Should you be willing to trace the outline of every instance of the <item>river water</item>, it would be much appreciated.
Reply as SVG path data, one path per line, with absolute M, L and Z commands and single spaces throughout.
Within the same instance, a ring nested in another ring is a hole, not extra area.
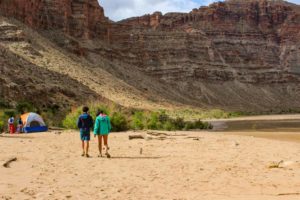
M 229 121 L 217 121 L 211 122 L 214 127 L 213 131 L 220 132 L 225 134 L 236 135 L 249 136 L 286 141 L 300 142 L 300 119 L 288 119 L 284 120 L 244 120 L 238 121 L 240 120 L 234 121 L 235 120 Z

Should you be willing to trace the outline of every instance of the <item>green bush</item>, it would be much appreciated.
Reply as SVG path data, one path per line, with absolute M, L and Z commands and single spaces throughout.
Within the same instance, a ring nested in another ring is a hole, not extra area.
M 195 125 L 191 122 L 186 122 L 184 127 L 183 130 L 190 130 L 195 129 L 194 126 Z
M 134 112 L 134 113 L 132 117 L 131 126 L 132 129 L 136 130 L 140 130 L 144 129 L 145 125 L 144 126 L 145 117 L 143 112 L 141 111 L 138 111 Z
M 147 119 L 146 126 L 147 129 L 156 130 L 162 129 L 161 128 L 162 126 L 160 120 L 159 121 L 160 116 L 158 112 L 155 112 L 151 113 L 149 118 Z
M 112 114 L 111 119 L 112 131 L 117 132 L 124 131 L 128 130 L 128 122 L 125 115 L 124 114 L 119 112 L 116 112 Z
M 0 124 L 0 132 L 1 134 L 4 130 L 4 123 L 1 119 Z
M 183 118 L 178 117 L 175 119 L 171 118 L 165 111 L 152 112 L 148 111 L 134 110 L 123 110 L 119 107 L 115 106 L 111 107 L 100 105 L 93 104 L 95 105 L 90 106 L 90 112 L 91 116 L 95 119 L 97 110 L 103 110 L 111 118 L 112 130 L 116 132 L 121 131 L 125 131 L 129 129 L 138 130 L 148 129 L 155 130 L 169 130 L 167 131 L 176 130 L 180 130 L 203 129 L 208 129 L 212 126 L 206 122 L 203 122 L 199 120 L 192 122 L 185 121 Z M 82 112 L 81 107 L 67 115 L 63 121 L 63 127 L 70 129 L 76 129 L 76 123 L 79 116 Z
M 170 116 L 168 114 L 167 115 L 165 110 L 161 110 L 159 114 L 159 122 L 161 122 L 163 124 L 167 122 L 168 120 L 169 122 Z
M 163 126 L 163 130 L 171 131 L 172 130 L 176 130 L 176 128 L 174 124 L 170 121 L 166 121 Z
M 68 114 L 65 118 L 62 123 L 63 127 L 69 129 L 77 129 L 77 122 L 79 115 L 80 117 L 81 111 L 81 107 L 80 109 L 76 109 L 76 110 Z
M 222 110 L 216 109 L 214 109 L 210 111 L 210 113 L 211 117 L 217 119 L 226 118 L 230 117 L 228 115 L 228 113 L 227 113 Z
M 176 130 L 182 130 L 186 127 L 185 126 L 186 123 L 183 118 L 178 118 L 180 117 L 176 118 L 177 119 L 173 120 L 173 124 L 174 124 Z

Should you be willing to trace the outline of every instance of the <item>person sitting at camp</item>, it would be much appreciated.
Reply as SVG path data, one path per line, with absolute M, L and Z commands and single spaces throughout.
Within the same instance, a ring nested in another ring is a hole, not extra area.
M 9 119 L 8 120 L 8 126 L 9 132 L 10 134 L 14 134 L 15 132 L 14 119 L 15 118 L 11 115 Z
M 103 140 L 106 152 L 105 155 L 109 158 L 110 158 L 110 154 L 108 152 L 109 149 L 108 144 L 108 136 L 111 130 L 111 126 L 110 119 L 107 115 L 105 115 L 103 111 L 99 111 L 99 114 L 96 119 L 95 124 L 94 131 L 94 135 L 95 137 L 98 136 L 98 140 L 99 156 L 97 157 L 102 157 L 102 137 L 103 139 Z
M 89 148 L 90 134 L 90 129 L 93 128 L 93 118 L 89 115 L 88 110 L 89 112 L 89 108 L 85 106 L 82 110 L 83 112 L 83 114 L 79 116 L 78 120 L 77 121 L 77 126 L 80 130 L 80 138 L 82 142 L 82 149 L 83 151 L 82 156 L 90 157 L 89 156 L 88 152 Z
M 22 133 L 23 132 L 22 128 L 23 130 L 23 123 L 21 118 L 18 118 L 17 123 L 17 133 Z

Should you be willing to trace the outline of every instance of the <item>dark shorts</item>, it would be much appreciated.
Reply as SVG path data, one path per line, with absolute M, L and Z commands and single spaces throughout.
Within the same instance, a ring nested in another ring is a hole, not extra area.
M 80 137 L 82 141 L 90 141 L 90 131 L 80 131 Z

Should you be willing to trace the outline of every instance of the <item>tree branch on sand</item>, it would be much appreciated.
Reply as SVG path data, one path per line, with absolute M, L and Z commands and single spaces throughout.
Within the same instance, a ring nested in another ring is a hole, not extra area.
M 8 168 L 10 167 L 10 163 L 18 160 L 16 159 L 18 158 L 14 157 L 12 158 L 11 158 L 3 164 L 3 167 Z

